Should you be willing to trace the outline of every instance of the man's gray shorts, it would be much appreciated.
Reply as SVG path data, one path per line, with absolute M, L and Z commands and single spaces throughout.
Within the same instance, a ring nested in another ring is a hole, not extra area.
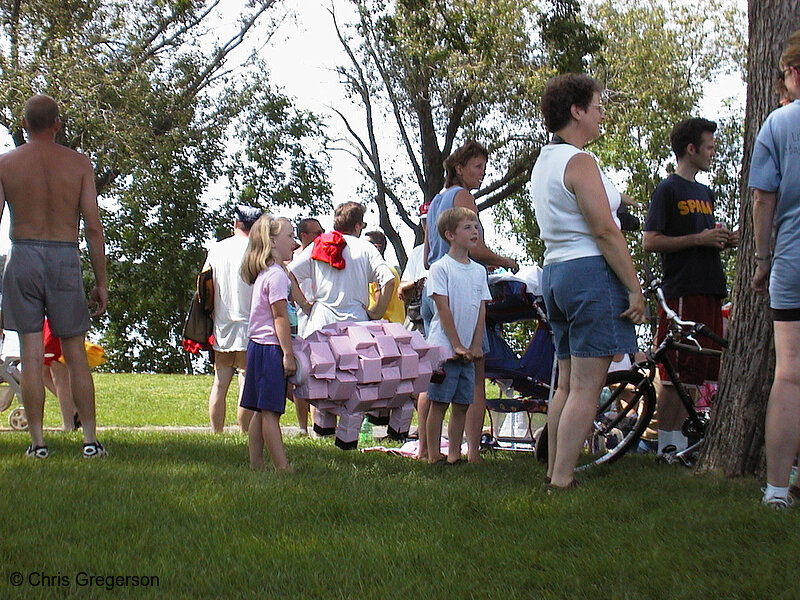
M 2 297 L 3 326 L 20 334 L 42 332 L 45 315 L 49 320 L 50 328 L 56 337 L 67 338 L 85 334 L 89 328 L 89 315 L 81 272 L 81 265 L 77 244 L 72 242 L 33 240 L 12 240 L 3 280 Z

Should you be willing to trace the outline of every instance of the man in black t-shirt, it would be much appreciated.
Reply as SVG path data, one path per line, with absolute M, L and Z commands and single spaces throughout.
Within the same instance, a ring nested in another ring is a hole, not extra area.
M 663 271 L 663 288 L 668 305 L 682 318 L 704 323 L 718 334 L 722 334 L 721 301 L 728 293 L 720 256 L 721 249 L 738 245 L 738 232 L 730 232 L 725 225 L 716 223 L 713 212 L 714 196 L 710 188 L 694 180 L 698 171 L 709 171 L 714 152 L 714 134 L 717 124 L 699 117 L 682 121 L 675 125 L 669 138 L 677 160 L 676 172 L 660 183 L 651 198 L 643 241 L 644 251 L 660 253 Z M 658 452 L 681 450 L 687 446 L 687 440 L 680 430 L 687 415 L 665 371 L 660 367 L 662 386 L 657 405 L 659 429 Z M 719 359 L 691 354 L 671 354 L 669 358 L 683 384 L 700 385 L 706 382 L 717 382 Z M 668 323 L 660 308 L 657 341 L 661 342 L 667 331 Z

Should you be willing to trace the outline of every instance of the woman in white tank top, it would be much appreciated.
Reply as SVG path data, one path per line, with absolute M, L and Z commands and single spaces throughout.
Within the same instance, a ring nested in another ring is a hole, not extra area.
M 554 331 L 559 367 L 558 389 L 548 409 L 548 484 L 555 489 L 574 486 L 573 472 L 594 416 L 597 401 L 613 355 L 637 351 L 633 324 L 644 322 L 645 303 L 632 260 L 615 214 L 620 202 L 620 195 L 600 170 L 594 158 L 582 148 L 600 135 L 600 124 L 604 117 L 600 83 L 585 75 L 566 74 L 555 78 L 548 83 L 541 102 L 545 123 L 553 135 L 553 142 L 542 149 L 531 177 L 535 214 L 545 246 L 543 284 L 548 313 Z

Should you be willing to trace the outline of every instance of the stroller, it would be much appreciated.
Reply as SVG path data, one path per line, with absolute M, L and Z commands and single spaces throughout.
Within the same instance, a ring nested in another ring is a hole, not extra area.
M 7 411 L 16 400 L 17 406 L 10 411 L 8 418 L 9 425 L 15 430 L 22 431 L 27 429 L 28 423 L 22 401 L 20 382 L 20 370 L 21 358 L 12 352 L 11 355 L 6 354 L 2 338 L 0 338 L 0 355 L 2 359 L 0 363 L 0 412 Z
M 541 269 L 534 267 L 523 268 L 517 276 L 505 275 L 493 275 L 488 279 L 492 299 L 486 306 L 486 323 L 489 346 L 485 361 L 485 377 L 495 384 L 500 392 L 493 397 L 487 393 L 487 409 L 491 429 L 481 437 L 481 448 L 487 450 L 535 451 L 538 433 L 544 424 L 548 405 L 555 390 L 557 371 L 552 334 L 545 314 L 541 288 Z M 522 321 L 537 321 L 536 331 L 522 356 L 517 356 L 502 335 L 502 325 Z

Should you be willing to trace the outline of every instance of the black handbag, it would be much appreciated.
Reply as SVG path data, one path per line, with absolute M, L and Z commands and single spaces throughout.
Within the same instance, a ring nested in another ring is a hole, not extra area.
M 213 272 L 210 266 L 208 269 L 200 273 L 197 278 L 197 289 L 202 307 L 209 316 L 213 314 L 214 306 L 214 293 Z
M 211 344 L 209 340 L 213 335 L 213 320 L 210 314 L 205 311 L 202 305 L 199 294 L 195 292 L 183 331 L 183 338 L 198 343 L 204 351 L 212 348 Z

